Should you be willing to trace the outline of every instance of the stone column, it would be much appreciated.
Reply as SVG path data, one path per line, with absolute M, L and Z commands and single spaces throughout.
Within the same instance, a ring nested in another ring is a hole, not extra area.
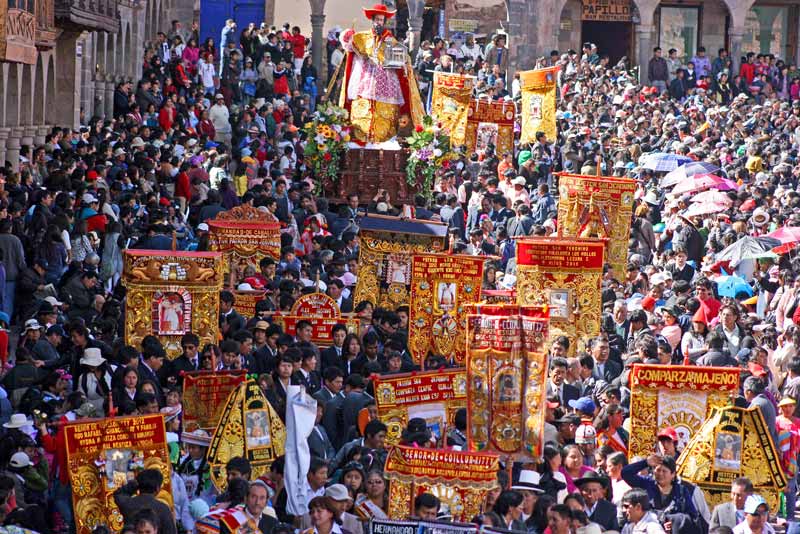
M 652 26 L 644 26 L 640 25 L 636 30 L 638 45 L 638 56 L 637 60 L 639 67 L 639 82 L 644 85 L 649 81 L 647 77 L 647 72 L 649 60 L 652 55 L 652 38 L 654 27 Z
M 19 160 L 21 144 L 20 140 L 23 134 L 23 128 L 12 128 L 7 143 L 6 160 L 11 162 L 13 170 L 16 171 L 19 169 Z
M 53 122 L 64 126 L 75 127 L 79 122 L 82 70 L 81 59 L 76 52 L 76 44 L 81 34 L 73 32 L 64 32 L 58 39 L 55 47 L 56 61 L 56 97 L 51 107 L 54 111 Z
M 112 75 L 107 75 L 105 85 L 105 105 L 104 109 L 105 113 L 105 118 L 108 119 L 113 118 L 113 106 L 115 85 Z
M 36 127 L 36 133 L 34 138 L 34 142 L 35 146 L 39 146 L 43 145 L 45 141 L 45 137 L 46 137 L 50 130 L 50 126 L 46 125 L 40 125 Z
M 94 81 L 94 85 L 95 89 L 94 94 L 93 110 L 94 115 L 101 117 L 105 114 L 105 83 L 102 79 L 98 79 Z
M 733 27 L 729 29 L 729 37 L 730 43 L 729 47 L 730 57 L 732 61 L 732 72 L 730 75 L 730 79 L 734 78 L 734 73 L 738 73 L 740 65 L 740 60 L 742 53 L 742 44 L 744 33 L 744 28 Z
M 4 163 L 7 159 L 6 155 L 7 151 L 7 143 L 10 135 L 11 129 L 6 127 L 0 129 L 0 163 Z
M 325 41 L 323 33 L 323 28 L 325 20 L 325 16 L 323 12 L 313 13 L 313 11 L 310 17 L 312 28 L 311 47 L 312 45 L 312 63 L 318 74 L 318 83 L 321 83 L 323 70 L 323 44 Z
M 409 49 L 412 61 L 416 58 L 416 53 L 419 47 L 420 37 L 423 25 L 423 17 L 425 4 L 424 0 L 408 0 L 407 4 L 409 12 L 409 17 L 408 22 L 409 26 L 408 35 Z
M 32 148 L 34 144 L 34 138 L 37 132 L 37 127 L 32 125 L 28 125 L 23 128 L 23 134 L 21 138 L 21 145 L 26 145 Z

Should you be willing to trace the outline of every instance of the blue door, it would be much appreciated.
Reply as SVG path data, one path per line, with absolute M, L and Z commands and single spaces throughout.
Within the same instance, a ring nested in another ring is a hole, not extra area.
M 264 21 L 265 15 L 264 1 L 260 2 L 229 0 L 202 0 L 200 16 L 200 38 L 203 43 L 208 36 L 214 39 L 215 46 L 219 49 L 221 32 L 226 20 L 231 18 L 238 24 L 233 36 L 238 45 L 239 34 L 249 23 L 254 22 L 257 27 Z

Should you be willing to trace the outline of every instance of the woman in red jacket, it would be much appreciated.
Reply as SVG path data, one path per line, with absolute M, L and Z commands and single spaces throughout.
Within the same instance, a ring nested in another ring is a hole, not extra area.
M 171 99 L 168 98 L 165 102 L 159 113 L 158 121 L 160 126 L 165 133 L 171 130 L 177 116 L 177 112 Z

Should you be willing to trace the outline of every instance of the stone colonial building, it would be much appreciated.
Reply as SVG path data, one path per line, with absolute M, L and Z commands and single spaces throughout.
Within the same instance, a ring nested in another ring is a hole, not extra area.
M 167 31 L 171 20 L 192 21 L 194 2 L 183 0 L 9 0 L 0 10 L 0 96 L 0 161 L 10 161 L 16 168 L 21 146 L 41 144 L 53 125 L 79 127 L 83 115 L 87 119 L 93 115 L 105 117 L 112 115 L 114 87 L 124 79 L 137 79 L 140 75 L 144 46 L 160 31 Z

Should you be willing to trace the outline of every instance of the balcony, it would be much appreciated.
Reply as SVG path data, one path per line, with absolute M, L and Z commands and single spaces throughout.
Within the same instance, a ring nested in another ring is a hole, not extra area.
M 10 62 L 30 64 L 35 64 L 37 53 L 35 43 L 36 28 L 35 11 L 35 0 L 8 0 L 0 5 L 0 60 Z
M 58 35 L 58 31 L 55 25 L 54 0 L 36 0 L 36 7 L 35 11 L 36 21 L 36 29 L 35 40 L 37 48 L 44 49 L 55 47 L 55 41 Z
M 116 32 L 119 27 L 119 16 L 117 8 L 117 0 L 55 0 L 55 18 L 58 25 L 64 29 L 72 31 L 99 31 Z

